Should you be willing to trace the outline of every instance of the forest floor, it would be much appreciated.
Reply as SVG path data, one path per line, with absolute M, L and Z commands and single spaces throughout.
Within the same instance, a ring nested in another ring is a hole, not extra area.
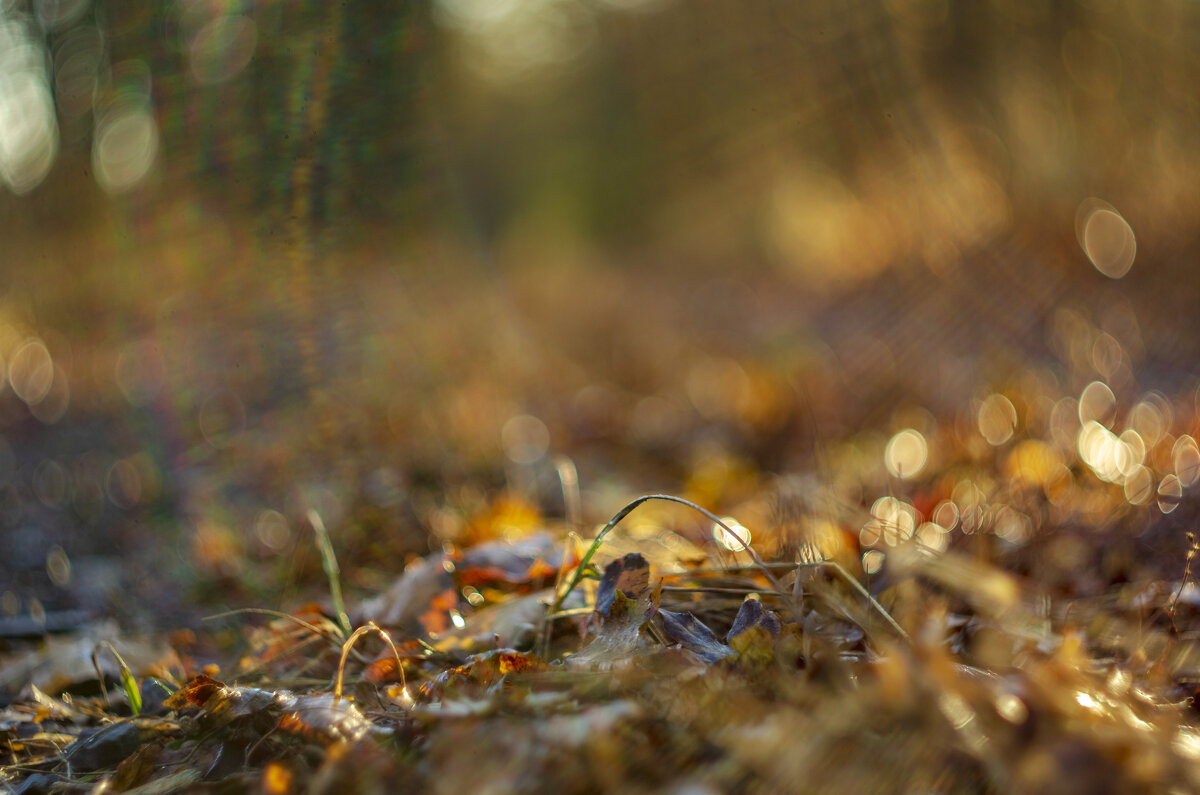
M 4 614 L 0 621 L 0 781 L 22 795 L 53 792 L 962 792 L 1083 793 L 1200 790 L 1200 590 L 1193 584 L 1200 414 L 1170 313 L 1095 276 L 1045 267 L 1019 244 L 953 276 L 901 269 L 835 295 L 813 295 L 775 272 L 593 266 L 498 271 L 481 266 L 446 271 L 437 251 L 412 252 L 404 270 L 347 266 L 300 283 L 273 270 L 231 269 L 217 279 L 164 256 L 159 273 L 117 284 L 125 306 L 41 308 L 40 326 L 6 303 L 11 386 L 0 395 Z M 37 392 L 28 342 L 71 379 L 70 406 L 55 414 L 53 378 Z M 214 242 L 205 257 L 249 257 L 235 239 Z

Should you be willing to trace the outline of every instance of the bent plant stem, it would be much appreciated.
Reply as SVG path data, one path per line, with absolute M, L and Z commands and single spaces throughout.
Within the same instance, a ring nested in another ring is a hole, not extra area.
M 335 701 L 342 699 L 344 670 L 347 658 L 352 648 L 358 639 L 365 634 L 372 632 L 376 633 L 385 641 L 392 651 L 401 680 L 402 691 L 407 693 L 407 684 L 402 661 L 397 648 L 387 632 L 378 626 L 373 620 L 350 634 L 343 645 L 336 676 L 334 694 Z
M 582 580 L 589 564 L 600 546 L 605 536 L 621 521 L 640 505 L 651 500 L 658 500 L 677 503 L 692 508 L 718 525 L 737 541 L 750 556 L 757 569 L 762 572 L 778 594 L 786 594 L 781 582 L 774 574 L 771 569 L 739 532 L 735 531 L 714 514 L 693 502 L 684 498 L 665 494 L 652 494 L 639 497 L 631 501 L 615 514 L 597 535 L 577 567 L 566 589 L 556 594 L 551 611 L 551 616 L 557 613 L 565 600 Z

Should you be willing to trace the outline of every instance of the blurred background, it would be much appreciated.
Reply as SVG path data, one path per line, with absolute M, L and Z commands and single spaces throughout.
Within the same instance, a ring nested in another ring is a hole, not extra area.
M 883 3 L 698 0 L 436 0 L 340 4 L 294 0 L 0 0 L 0 549 L 0 611 L 9 618 L 89 607 L 139 626 L 171 626 L 225 606 L 285 607 L 325 591 L 310 512 L 329 526 L 353 595 L 375 593 L 415 554 L 488 536 L 520 534 L 565 516 L 562 474 L 577 471 L 585 520 L 599 522 L 635 494 L 667 490 L 766 526 L 781 523 L 778 493 L 831 488 L 838 502 L 945 549 L 947 534 L 994 530 L 1013 548 L 1064 525 L 1125 523 L 1137 535 L 1172 513 L 1200 474 L 1196 419 L 1200 229 L 1200 6 L 1192 2 L 887 0 Z M 870 569 L 895 538 L 848 521 Z M 1078 544 L 1061 553 L 1064 568 L 1087 556 Z

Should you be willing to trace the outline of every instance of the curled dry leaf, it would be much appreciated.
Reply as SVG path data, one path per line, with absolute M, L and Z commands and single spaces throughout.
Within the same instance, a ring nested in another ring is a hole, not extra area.
M 290 709 L 296 701 L 296 695 L 284 690 L 272 691 L 250 687 L 230 686 L 201 673 L 165 701 L 165 706 L 171 709 L 199 708 L 203 724 L 209 728 L 224 726 L 242 719 L 262 719 L 273 720 L 280 710 Z
M 651 593 L 647 590 L 638 601 L 627 598 L 622 590 L 614 590 L 614 596 L 609 609 L 609 613 L 598 633 L 582 650 L 566 659 L 565 664 L 570 669 L 608 670 L 632 663 L 641 655 L 645 643 L 641 634 L 642 627 L 652 618 L 657 608 L 651 603 Z
M 501 648 L 472 656 L 462 665 L 439 674 L 435 680 L 436 688 L 444 689 L 458 682 L 489 686 L 509 674 L 541 671 L 546 669 L 546 664 L 538 657 L 509 648 Z
M 537 587 L 539 583 L 551 583 L 558 574 L 563 560 L 563 547 L 548 534 L 539 534 L 518 542 L 487 542 L 461 552 L 432 554 L 409 566 L 385 593 L 363 603 L 355 615 L 355 622 L 361 624 L 372 621 L 384 628 L 397 629 L 404 634 L 430 636 L 443 634 L 451 629 L 450 611 L 461 608 L 459 594 L 461 588 L 495 585 Z M 573 558 L 568 558 L 568 566 L 576 565 Z
M 609 563 L 606 567 L 596 595 L 595 611 L 602 616 L 608 617 L 618 590 L 628 598 L 636 601 L 649 591 L 649 562 L 639 553 L 630 553 Z
M 347 698 L 337 698 L 331 693 L 318 693 L 296 697 L 291 710 L 281 716 L 278 727 L 283 731 L 303 737 L 308 740 L 325 744 L 358 741 L 373 731 L 383 731 L 368 722 L 356 705 Z
M 714 663 L 735 655 L 734 650 L 720 641 L 712 630 L 690 613 L 677 613 L 661 609 L 657 612 L 662 620 L 663 631 L 668 640 L 679 644 L 706 663 Z
M 725 638 L 731 645 L 736 637 L 751 627 L 758 627 L 763 629 L 773 638 L 777 638 L 780 632 L 781 624 L 777 615 L 773 612 L 764 608 L 757 594 L 750 594 L 743 602 L 731 628 Z

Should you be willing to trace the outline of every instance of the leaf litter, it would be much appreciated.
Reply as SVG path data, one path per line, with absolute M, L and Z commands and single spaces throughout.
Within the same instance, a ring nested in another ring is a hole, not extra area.
M 916 542 L 898 545 L 889 557 L 892 585 L 870 592 L 868 578 L 809 550 L 791 561 L 754 555 L 741 562 L 721 555 L 660 571 L 640 552 L 625 553 L 598 567 L 610 521 L 581 556 L 571 541 L 543 533 L 516 543 L 497 541 L 435 553 L 408 568 L 387 591 L 349 611 L 359 630 L 347 638 L 334 611 L 311 604 L 247 630 L 245 650 L 229 675 L 173 650 L 154 665 L 138 658 L 136 671 L 110 646 L 119 666 L 100 671 L 118 687 L 87 695 L 82 671 L 49 693 L 32 686 L 0 712 L 5 778 L 25 795 L 84 787 L 120 792 L 245 791 L 637 791 L 695 786 L 704 791 L 796 791 L 1113 792 L 1200 788 L 1200 716 L 1191 704 L 1200 687 L 1200 652 L 1176 588 L 1116 590 L 1100 603 L 1074 599 L 1068 612 L 1051 609 L 1032 582 L 955 550 L 935 556 Z

